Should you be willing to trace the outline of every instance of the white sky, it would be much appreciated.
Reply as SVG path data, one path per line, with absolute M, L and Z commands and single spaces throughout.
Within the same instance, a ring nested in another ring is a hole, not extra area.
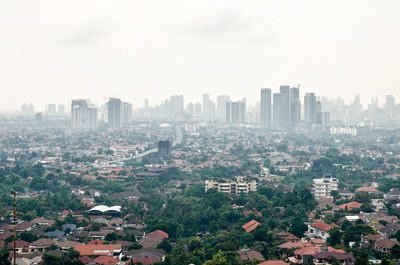
M 245 1 L 225 0 L 141 0 L 109 0 L 0 0 L 0 110 L 19 109 L 21 104 L 33 102 L 36 110 L 43 109 L 46 103 L 67 104 L 72 98 L 89 98 L 101 105 L 106 97 L 116 96 L 133 103 L 135 108 L 142 106 L 144 98 L 150 98 L 150 106 L 174 94 L 184 94 L 186 103 L 200 101 L 203 92 L 209 93 L 214 101 L 217 95 L 228 94 L 235 99 L 246 97 L 250 103 L 257 102 L 261 87 L 270 87 L 276 93 L 280 84 L 302 84 L 301 92 L 316 92 L 318 96 L 343 97 L 348 103 L 355 94 L 361 94 L 362 103 L 368 103 L 371 97 L 378 96 L 382 105 L 385 94 L 393 94 L 400 100 L 400 0 L 290 0 L 249 0 Z

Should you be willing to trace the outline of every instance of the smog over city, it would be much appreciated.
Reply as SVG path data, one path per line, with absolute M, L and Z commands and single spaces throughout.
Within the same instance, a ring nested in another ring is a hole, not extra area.
M 341 265 L 400 265 L 400 15 L 400 2 L 395 0 L 281 0 L 219 1 L 167 0 L 163 1 L 49 0 L 0 0 L 0 265 L 83 265 L 153 265 Z

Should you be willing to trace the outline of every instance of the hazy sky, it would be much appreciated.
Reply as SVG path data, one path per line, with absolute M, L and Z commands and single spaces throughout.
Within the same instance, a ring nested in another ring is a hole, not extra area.
M 72 98 L 89 98 L 101 105 L 106 97 L 116 96 L 133 103 L 135 107 L 143 106 L 143 98 L 150 98 L 150 106 L 173 94 L 185 94 L 185 103 L 192 101 L 200 101 L 203 92 L 208 92 L 213 100 L 219 94 L 230 94 L 235 100 L 246 96 L 250 103 L 258 100 L 260 87 L 269 87 L 277 91 L 280 84 L 302 84 L 301 93 L 313 91 L 322 96 L 342 96 L 348 103 L 355 94 L 361 94 L 362 102 L 367 103 L 372 96 L 378 96 L 381 104 L 385 94 L 393 94 L 400 100 L 400 0 L 294 0 L 290 1 L 280 0 L 241 1 L 229 0 L 141 0 L 112 1 L 98 0 L 0 0 L 0 110 L 18 109 L 21 104 L 32 102 L 36 109 L 43 109 L 46 103 L 67 104 Z

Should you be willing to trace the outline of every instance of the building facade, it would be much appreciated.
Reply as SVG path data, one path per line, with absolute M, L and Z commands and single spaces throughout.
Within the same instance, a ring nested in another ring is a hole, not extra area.
M 331 191 L 337 191 L 338 189 L 338 179 L 334 178 L 329 175 L 325 175 L 324 178 L 316 179 L 313 180 L 312 194 L 313 194 L 316 199 L 331 197 Z
M 253 180 L 254 181 L 245 181 L 244 177 L 240 176 L 238 176 L 237 178 L 236 176 L 236 181 L 225 182 L 221 182 L 210 180 L 206 180 L 205 183 L 205 192 L 206 192 L 210 189 L 215 189 L 219 192 L 223 192 L 231 194 L 240 195 L 241 193 L 246 194 L 247 194 L 251 191 L 257 191 L 257 182 Z

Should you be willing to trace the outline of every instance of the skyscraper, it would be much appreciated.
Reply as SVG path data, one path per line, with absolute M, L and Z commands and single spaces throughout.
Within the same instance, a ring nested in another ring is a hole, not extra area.
M 75 129 L 94 129 L 98 127 L 98 123 L 97 110 L 98 109 L 93 106 L 89 105 L 88 101 L 84 99 L 78 99 L 76 100 L 72 100 L 71 107 L 71 127 Z
M 235 101 L 231 101 L 227 103 L 226 104 L 226 122 L 231 123 L 238 124 L 245 123 L 246 121 L 246 101 L 244 98 L 243 100 Z
M 209 98 L 209 94 L 203 94 L 203 105 L 202 103 L 203 111 L 203 116 L 208 116 L 209 114 L 209 103 L 210 99 Z
M 173 118 L 176 114 L 184 111 L 184 100 L 183 95 L 175 95 L 170 97 L 170 112 Z
M 261 125 L 266 128 L 271 128 L 271 89 L 267 88 L 262 88 L 261 90 L 260 109 L 261 121 Z
M 316 98 L 314 93 L 306 93 L 304 99 L 304 121 L 309 125 L 316 122 L 317 106 Z
M 283 122 L 284 116 L 283 118 L 284 108 L 284 95 L 280 93 L 274 93 L 273 96 L 273 127 L 277 129 L 281 129 L 284 128 L 284 124 Z
M 123 124 L 128 124 L 132 122 L 132 104 L 127 102 L 123 102 L 122 105 L 123 103 Z
M 226 102 L 227 104 L 230 100 L 230 96 L 226 95 L 222 95 L 217 97 L 217 115 L 218 119 L 223 120 L 225 119 L 226 115 Z
M 193 103 L 188 103 L 186 112 L 188 113 L 186 114 L 193 115 L 194 115 L 195 111 L 195 108 Z
M 195 106 L 195 114 L 196 116 L 200 116 L 202 112 L 202 105 L 200 103 L 196 103 Z
M 121 116 L 122 108 L 122 103 L 120 99 L 116 98 L 110 98 L 108 102 L 107 101 L 108 117 L 108 124 L 110 128 L 117 128 L 115 129 L 121 128 L 122 122 L 122 114 Z
M 290 124 L 290 86 L 286 85 L 281 85 L 280 88 L 280 93 L 283 97 L 283 100 L 281 110 L 282 119 L 281 124 L 282 122 L 282 128 L 289 128 Z
M 296 122 L 300 121 L 301 117 L 301 104 L 299 94 L 300 94 L 299 87 L 293 87 L 291 88 L 290 89 L 290 123 L 291 127 L 294 127 L 296 123 Z
M 393 95 L 386 95 L 386 99 L 385 106 L 386 111 L 391 112 L 393 112 L 395 109 L 395 99 Z

